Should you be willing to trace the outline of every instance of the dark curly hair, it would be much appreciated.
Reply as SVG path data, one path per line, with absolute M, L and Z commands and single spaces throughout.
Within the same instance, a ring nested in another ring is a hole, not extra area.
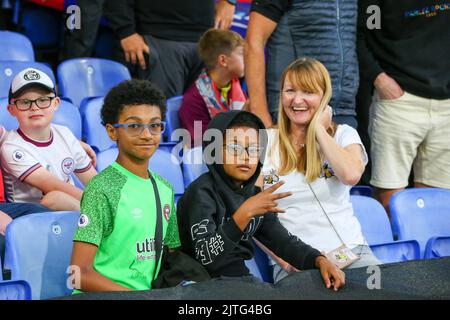
M 145 80 L 138 80 L 134 79 L 125 81 L 112 88 L 106 96 L 101 111 L 102 125 L 117 123 L 120 114 L 125 106 L 132 106 L 145 104 L 159 107 L 163 120 L 166 112 L 166 98 L 162 91 L 149 81 Z

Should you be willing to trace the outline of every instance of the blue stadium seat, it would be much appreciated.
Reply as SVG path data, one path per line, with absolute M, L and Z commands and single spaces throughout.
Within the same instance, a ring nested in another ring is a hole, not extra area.
M 415 239 L 421 244 L 421 255 L 423 257 L 427 241 L 432 237 L 450 236 L 450 190 L 433 188 L 415 188 L 404 190 L 393 195 L 390 201 L 390 210 L 393 229 L 394 233 L 398 235 L 398 240 L 411 239 Z
M 353 186 L 350 191 L 350 194 L 353 195 L 358 195 L 370 197 L 373 197 L 373 190 L 370 186 L 366 186 L 358 185 L 357 186 Z
M 170 153 L 164 150 L 158 149 L 154 154 L 150 160 L 149 169 L 158 174 L 172 184 L 175 194 L 175 201 L 184 193 L 183 177 L 181 167 L 177 158 Z M 99 153 L 97 157 L 97 169 L 99 172 L 104 169 L 115 161 L 118 155 L 118 148 L 112 148 Z
M 384 263 L 388 263 L 403 262 L 413 260 L 419 260 L 421 256 L 420 255 L 420 245 L 416 240 L 403 241 L 399 241 L 401 240 L 377 245 L 369 245 L 374 254 L 380 261 Z
M 62 100 L 58 110 L 54 114 L 52 123 L 53 123 L 65 126 L 69 128 L 75 136 L 76 138 L 81 140 L 81 117 L 78 109 L 69 102 Z M 7 109 L 8 102 L 7 98 L 2 98 L 0 101 L 0 125 L 2 125 L 8 130 L 13 130 L 18 128 L 18 124 L 17 119 L 10 114 Z
M 202 147 L 200 146 L 190 149 L 186 150 L 183 155 L 183 168 L 184 184 L 186 188 L 192 182 L 196 179 L 202 174 L 208 171 L 207 167 L 203 160 Z
M 34 62 L 35 60 L 34 52 L 32 44 L 30 40 L 25 36 L 19 33 L 7 31 L 0 31 L 0 61 L 6 60 L 19 61 L 23 61 Z
M 108 149 L 116 145 L 114 141 L 111 140 L 108 135 L 105 128 L 102 124 L 101 115 L 101 111 L 103 104 L 103 98 L 99 97 L 100 98 L 95 98 L 89 99 L 80 107 L 80 111 L 82 119 L 82 126 L 83 130 L 82 135 L 84 140 L 98 153 Z
M 425 251 L 425 259 L 430 259 L 437 258 L 446 257 L 450 256 L 450 236 L 446 236 L 448 237 L 433 237 L 428 240 Z
M 393 237 L 390 222 L 385 210 L 381 204 L 375 199 L 363 196 L 355 195 L 351 195 L 350 199 L 354 210 L 354 213 L 361 225 L 363 233 L 369 245 L 385 243 L 393 241 Z
M 254 242 L 254 255 L 253 259 L 254 259 L 257 265 L 263 281 L 269 283 L 273 283 L 273 272 L 271 267 L 270 266 L 270 260 L 267 254 L 258 246 L 256 242 Z
M 245 260 L 245 264 L 246 266 L 249 270 L 251 275 L 252 275 L 258 278 L 262 281 L 264 281 L 264 280 L 255 259 L 253 258 L 249 260 Z
M 389 263 L 420 259 L 420 247 L 418 242 L 414 240 L 394 241 L 390 223 L 387 215 L 382 205 L 374 199 L 366 196 L 353 195 L 350 197 L 355 214 L 361 225 L 362 231 L 369 245 L 378 259 L 384 263 Z
M 31 288 L 27 281 L 21 280 L 12 280 L 10 281 L 0 281 L 0 300 L 31 300 L 32 297 Z
M 125 80 L 130 80 L 131 76 L 127 68 L 123 65 L 114 61 L 104 59 L 90 58 L 78 58 L 64 61 L 57 67 L 57 74 L 60 92 L 61 96 L 68 99 L 79 108 L 82 104 L 82 101 L 87 98 L 102 97 L 106 95 L 110 89 Z
M 45 53 L 56 52 L 62 47 L 64 30 L 66 25 L 61 12 L 60 11 L 38 5 L 25 1 L 16 1 L 16 3 L 20 3 L 20 5 L 15 6 L 15 21 L 18 25 L 19 30 L 30 39 L 36 52 Z
M 46 73 L 52 80 L 56 84 L 55 79 L 52 70 L 46 65 L 41 63 L 29 61 L 30 62 L 16 61 L 0 61 L 0 98 L 8 97 L 10 87 L 12 80 L 16 74 L 26 68 L 31 67 L 38 69 Z
M 45 299 L 72 294 L 70 289 L 66 288 L 68 276 L 66 272 L 70 262 L 73 244 L 73 238 L 80 212 L 66 212 L 49 212 L 32 214 L 18 218 L 8 225 L 5 236 L 6 240 L 5 269 L 11 270 L 11 280 L 25 280 L 32 286 L 32 299 Z
M 174 131 L 179 128 L 181 128 L 181 125 L 179 117 L 179 111 L 183 98 L 182 96 L 178 96 L 167 99 L 167 103 L 166 118 L 167 128 L 165 129 L 164 136 L 166 137 L 167 141 L 173 141 L 171 136 Z
M 61 100 L 59 107 L 55 113 L 52 122 L 56 124 L 61 125 L 68 127 L 78 140 L 81 140 L 82 134 L 82 123 L 80 113 L 77 107 L 67 101 Z

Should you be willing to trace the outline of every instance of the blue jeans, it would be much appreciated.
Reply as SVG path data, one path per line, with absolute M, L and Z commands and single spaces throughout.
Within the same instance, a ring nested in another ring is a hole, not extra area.
M 9 215 L 12 219 L 15 219 L 19 217 L 34 213 L 45 212 L 52 211 L 46 207 L 39 204 L 29 203 L 0 203 L 0 211 L 2 211 Z

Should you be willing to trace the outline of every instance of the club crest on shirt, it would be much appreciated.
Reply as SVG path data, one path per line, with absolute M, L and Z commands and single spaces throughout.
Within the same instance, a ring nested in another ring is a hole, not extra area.
M 67 175 L 69 175 L 74 171 L 75 163 L 73 159 L 74 158 L 68 157 L 63 160 L 61 164 L 62 171 Z
M 13 159 L 17 162 L 21 162 L 25 160 L 25 154 L 24 152 L 20 150 L 17 150 L 13 152 Z
M 264 174 L 263 177 L 264 185 L 271 185 L 277 183 L 280 179 L 277 170 L 273 169 L 267 174 Z
M 165 204 L 163 211 L 165 219 L 168 221 L 169 221 L 170 211 L 170 206 L 167 204 Z
M 78 222 L 78 226 L 82 228 L 87 227 L 89 223 L 89 219 L 87 215 L 83 214 L 81 214 Z
M 331 178 L 336 175 L 334 173 L 334 172 L 331 166 L 325 161 L 322 168 L 322 172 L 320 177 L 326 179 Z

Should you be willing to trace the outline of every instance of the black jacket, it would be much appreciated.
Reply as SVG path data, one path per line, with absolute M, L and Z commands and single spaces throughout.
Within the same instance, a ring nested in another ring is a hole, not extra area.
M 407 1 L 383 0 L 360 0 L 359 7 L 358 38 L 358 55 L 360 63 L 361 77 L 372 83 L 378 75 L 384 71 L 390 76 L 394 78 L 404 90 L 412 94 L 426 98 L 437 99 L 450 99 L 450 2 L 446 0 L 411 0 Z M 381 10 L 381 24 L 380 29 L 368 29 L 367 21 L 371 22 L 370 17 L 374 17 L 373 11 L 367 12 L 367 8 L 376 4 Z
M 281 225 L 276 214 L 270 213 L 255 217 L 251 220 L 244 232 L 239 229 L 232 216 L 245 200 L 261 191 L 255 184 L 260 172 L 262 164 L 260 163 L 256 172 L 241 188 L 237 188 L 226 174 L 221 164 L 208 165 L 209 171 L 190 184 L 183 196 L 178 202 L 177 211 L 178 223 L 182 250 L 202 263 L 208 271 L 212 277 L 225 276 L 239 276 L 248 275 L 249 271 L 243 262 L 253 257 L 253 246 L 252 237 L 255 237 L 280 257 L 299 269 L 311 269 L 315 267 L 315 261 L 320 252 L 305 244 L 296 237 L 292 235 Z M 235 116 L 244 111 L 231 111 L 226 113 L 220 113 L 210 122 L 208 129 L 214 128 L 219 130 L 223 133 Z M 263 132 L 263 145 L 267 144 L 267 138 Z M 262 130 L 264 127 L 262 122 L 255 116 Z M 206 142 L 203 147 L 205 151 L 210 142 Z
M 214 26 L 215 4 L 214 0 L 109 0 L 105 2 L 104 12 L 109 24 L 120 39 L 126 38 L 136 32 L 142 35 L 150 35 L 159 38 L 176 41 L 197 42 L 202 34 L 207 30 Z

